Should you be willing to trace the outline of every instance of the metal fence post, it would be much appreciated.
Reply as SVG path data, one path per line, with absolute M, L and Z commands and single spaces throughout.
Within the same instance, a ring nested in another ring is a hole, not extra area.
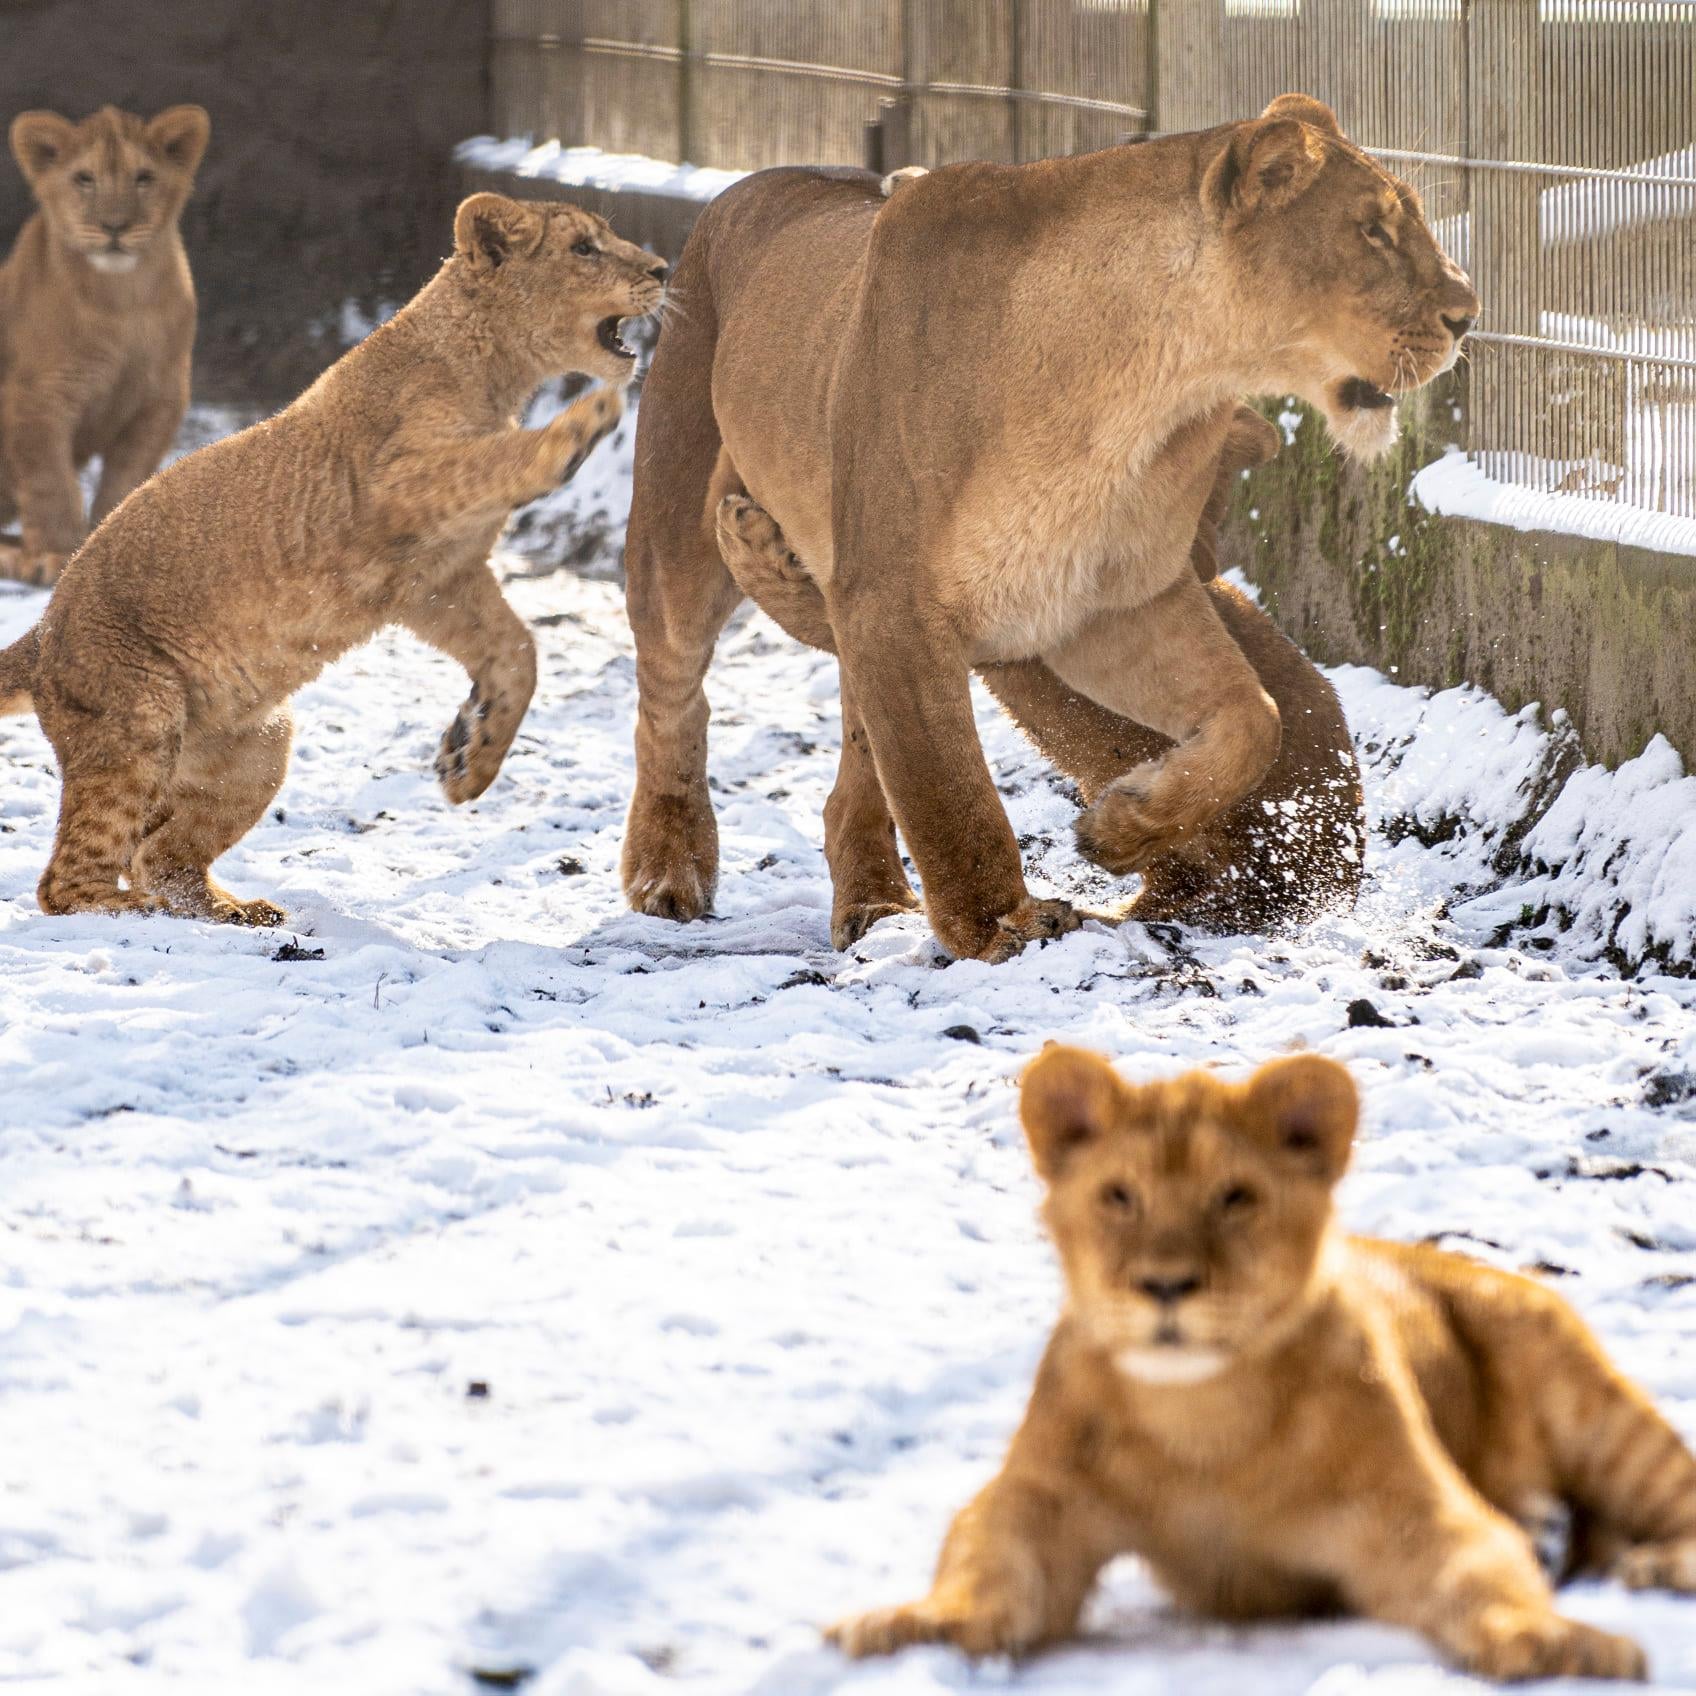
M 677 0 L 676 38 L 679 51 L 678 70 L 678 162 L 694 164 L 697 127 L 696 47 L 695 22 L 692 0 Z

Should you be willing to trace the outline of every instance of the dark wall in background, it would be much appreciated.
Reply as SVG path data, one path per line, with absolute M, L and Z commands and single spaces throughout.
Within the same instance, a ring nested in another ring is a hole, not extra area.
M 175 102 L 198 101 L 212 114 L 212 138 L 183 227 L 201 303 L 195 390 L 203 399 L 285 399 L 341 351 L 336 328 L 343 300 L 405 299 L 448 253 L 456 179 L 449 158 L 453 143 L 486 128 L 488 0 L 0 0 L 0 131 L 19 110 L 45 106 L 77 119 L 107 102 L 147 115 Z M 0 249 L 8 248 L 32 202 L 8 152 L 0 162 Z

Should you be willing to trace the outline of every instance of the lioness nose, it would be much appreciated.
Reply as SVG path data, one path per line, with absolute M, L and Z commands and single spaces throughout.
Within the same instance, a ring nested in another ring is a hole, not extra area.
M 1177 1278 L 1146 1278 L 1141 1281 L 1141 1290 L 1152 1299 L 1164 1305 L 1171 1305 L 1194 1293 L 1200 1286 L 1200 1278 L 1191 1275 Z
M 1444 314 L 1443 321 L 1456 341 L 1461 340 L 1473 326 L 1476 320 L 1475 315 L 1453 316 Z
M 122 235 L 130 226 L 130 222 L 127 218 L 114 221 L 110 220 L 101 220 L 101 227 L 104 232 L 112 236 Z

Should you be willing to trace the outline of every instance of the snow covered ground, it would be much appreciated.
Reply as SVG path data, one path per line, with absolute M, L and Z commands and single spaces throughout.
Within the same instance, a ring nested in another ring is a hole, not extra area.
M 943 961 L 918 917 L 885 922 L 849 955 L 831 951 L 820 819 L 839 734 L 834 669 L 749 612 L 730 628 L 710 682 L 724 867 L 717 918 L 685 929 L 625 911 L 615 871 L 631 776 L 632 658 L 616 588 L 541 564 L 584 501 L 615 546 L 628 437 L 529 530 L 555 540 L 505 564 L 544 653 L 539 697 L 499 783 L 470 809 L 450 810 L 429 778 L 435 742 L 464 691 L 450 664 L 397 635 L 345 660 L 298 698 L 299 747 L 277 810 L 222 865 L 233 889 L 281 899 L 294 919 L 281 935 L 158 919 L 44 919 L 33 904 L 58 798 L 50 755 L 32 720 L 0 720 L 0 1684 L 67 1692 L 458 1694 L 523 1679 L 533 1696 L 962 1691 L 1411 1696 L 1466 1688 L 1409 1636 L 1358 1622 L 1234 1632 L 1171 1613 L 1130 1562 L 1110 1570 L 1086 1643 L 1023 1665 L 974 1668 L 939 1650 L 853 1669 L 817 1642 L 821 1622 L 922 1587 L 948 1516 L 995 1467 L 1057 1303 L 1010 1080 L 1047 1037 L 1097 1045 L 1147 1076 L 1201 1063 L 1241 1068 L 1303 1042 L 1352 1064 L 1366 1094 L 1364 1139 L 1342 1200 L 1350 1225 L 1546 1268 L 1692 1437 L 1696 1432 L 1696 980 L 1612 973 L 1609 948 L 1689 962 L 1696 787 L 1662 743 L 1621 774 L 1569 772 L 1561 737 L 1466 690 L 1429 697 L 1357 668 L 1336 674 L 1366 762 L 1374 830 L 1360 910 L 1281 941 L 1090 927 L 999 968 Z M 984 702 L 982 729 L 1037 888 L 1097 901 L 1109 886 L 1073 854 L 1066 788 Z M 1663 1689 L 1696 1689 L 1696 1604 L 1587 1585 L 1570 1609 L 1644 1639 Z M 0 594 L 0 641 L 34 619 L 39 594 Z M 1596 899 L 1603 867 L 1632 907 Z

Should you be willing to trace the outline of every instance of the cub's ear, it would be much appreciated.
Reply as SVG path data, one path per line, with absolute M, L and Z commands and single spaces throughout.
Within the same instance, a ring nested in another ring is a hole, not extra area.
M 1293 117 L 1272 117 L 1242 123 L 1205 175 L 1202 191 L 1204 202 L 1218 218 L 1241 222 L 1261 212 L 1275 211 L 1292 203 L 1310 186 L 1324 165 L 1324 147 L 1315 129 Z
M 45 110 L 32 110 L 19 114 L 11 123 L 9 137 L 11 150 L 26 180 L 33 184 L 40 175 L 62 160 L 75 132 L 75 126 L 63 117 Z
M 1358 1119 L 1358 1096 L 1351 1076 L 1342 1065 L 1316 1054 L 1299 1054 L 1262 1065 L 1243 1088 L 1251 1129 L 1260 1139 L 1307 1174 L 1333 1185 L 1347 1166 Z
M 1105 1058 L 1086 1050 L 1050 1043 L 1021 1076 L 1020 1114 L 1037 1172 L 1048 1183 L 1060 1174 L 1069 1156 L 1083 1145 L 1107 1133 L 1114 1123 L 1126 1089 Z
M 1283 118 L 1296 120 L 1328 134 L 1340 137 L 1341 133 L 1334 111 L 1326 104 L 1311 96 L 1297 92 L 1277 96 L 1260 114 L 1263 119 Z
M 168 108 L 149 121 L 144 132 L 147 144 L 157 157 L 192 175 L 203 157 L 210 135 L 210 117 L 199 105 L 186 104 Z
M 456 254 L 467 259 L 479 273 L 491 273 L 512 257 L 533 254 L 540 245 L 545 229 L 543 217 L 522 203 L 489 191 L 467 197 L 457 210 L 454 229 Z

